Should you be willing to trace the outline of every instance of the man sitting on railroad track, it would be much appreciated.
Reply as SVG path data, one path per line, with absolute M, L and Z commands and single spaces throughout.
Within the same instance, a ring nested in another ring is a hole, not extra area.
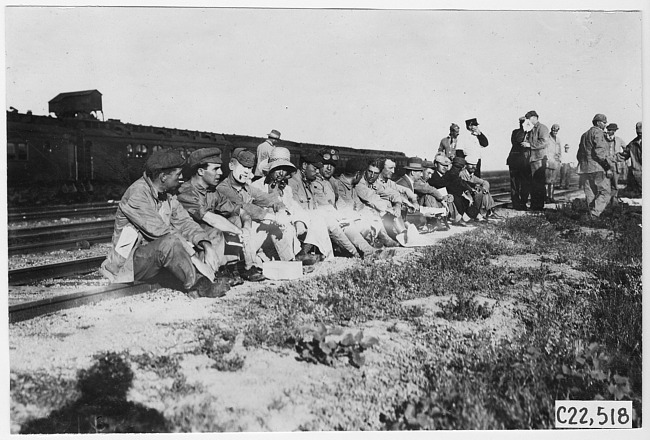
M 220 201 L 220 196 L 215 190 L 223 173 L 221 168 L 222 164 L 220 148 L 204 148 L 192 152 L 189 157 L 188 164 L 190 179 L 181 185 L 177 198 L 192 217 L 209 235 L 220 255 L 224 254 L 226 249 L 224 236 L 231 238 L 239 237 L 235 241 L 243 247 L 243 261 L 236 273 L 246 281 L 261 281 L 265 279 L 260 268 L 254 265 L 255 253 L 251 250 L 250 235 L 252 225 L 251 218 L 242 209 L 239 213 L 241 228 L 222 216 L 214 212 Z M 231 261 L 239 260 L 238 255 L 227 259 Z
M 191 217 L 171 192 L 179 188 L 179 180 L 185 161 L 178 151 L 162 150 L 153 153 L 146 161 L 144 174 L 126 190 L 117 208 L 111 250 L 106 260 L 102 263 L 100 271 L 113 282 L 119 283 L 149 280 L 157 276 L 163 268 L 172 273 L 192 296 L 217 297 L 223 296 L 230 288 L 228 277 L 218 277 L 214 282 L 210 281 L 217 269 L 211 265 L 220 259 L 210 237 Z M 203 259 L 199 259 L 195 248 L 202 249 Z
M 320 151 L 321 165 L 319 169 L 319 173 L 311 183 L 310 187 L 314 196 L 319 210 L 330 213 L 339 223 L 339 225 L 349 240 L 364 257 L 374 254 L 376 250 L 363 235 L 370 236 L 370 225 L 360 222 L 354 221 L 338 209 L 337 201 L 338 197 L 335 187 L 335 181 L 332 177 L 336 167 L 336 162 L 338 155 L 334 149 L 328 149 Z
M 303 265 L 312 265 L 321 261 L 321 257 L 328 257 L 333 255 L 332 245 L 324 218 L 304 209 L 294 198 L 292 189 L 288 184 L 288 179 L 298 170 L 290 161 L 290 151 L 284 147 L 276 147 L 271 153 L 268 158 L 259 165 L 265 177 L 252 182 L 252 186 L 270 194 L 276 195 L 285 205 L 287 209 L 287 221 L 286 228 L 290 228 L 295 231 L 294 249 L 298 249 L 295 260 L 302 261 Z M 310 253 L 314 246 L 320 251 L 320 255 Z
M 289 178 L 288 183 L 292 190 L 294 199 L 298 202 L 301 207 L 316 216 L 321 216 L 326 223 L 331 241 L 353 257 L 360 257 L 355 245 L 350 240 L 340 226 L 335 216 L 327 212 L 327 210 L 320 208 L 315 198 L 311 185 L 316 179 L 319 173 L 319 168 L 322 164 L 320 156 L 315 153 L 308 152 L 301 154 L 299 170 Z
M 258 264 L 269 257 L 259 252 L 268 239 L 281 261 L 292 261 L 295 256 L 294 246 L 295 232 L 292 228 L 280 228 L 287 222 L 282 218 L 286 217 L 286 207 L 278 197 L 251 186 L 250 182 L 253 175 L 252 171 L 255 161 L 255 155 L 241 147 L 232 151 L 229 164 L 230 174 L 215 188 L 219 198 L 215 211 L 236 223 L 240 227 L 245 227 L 241 222 L 241 215 L 242 211 L 252 219 L 252 225 L 250 231 L 250 247 L 256 255 L 256 260 Z
M 386 158 L 382 158 L 377 161 L 377 166 L 381 171 L 376 181 L 375 186 L 377 192 L 381 197 L 392 201 L 395 198 L 394 193 L 397 192 L 401 198 L 400 203 L 404 213 L 410 209 L 412 213 L 419 209 L 418 198 L 412 189 L 406 186 L 398 185 L 392 178 L 395 172 L 396 163 L 390 159 Z
M 405 187 L 414 193 L 419 198 L 418 202 L 426 202 L 430 205 L 435 201 L 443 201 L 447 199 L 444 193 L 436 188 L 429 185 L 422 179 L 422 175 L 425 169 L 421 158 L 417 157 L 410 157 L 404 167 L 406 173 L 395 183 L 399 186 Z M 450 229 L 448 226 L 439 225 L 436 217 L 426 217 L 420 213 L 419 218 L 412 214 L 407 214 L 407 219 L 422 228 L 426 228 L 430 232 Z

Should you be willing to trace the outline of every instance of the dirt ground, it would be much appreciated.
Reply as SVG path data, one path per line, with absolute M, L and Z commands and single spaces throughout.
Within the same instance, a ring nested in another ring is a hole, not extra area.
M 247 348 L 242 345 L 242 334 L 237 336 L 233 350 L 226 356 L 238 356 L 244 359 L 243 368 L 234 372 L 224 372 L 211 368 L 212 360 L 205 355 L 192 354 L 197 340 L 192 329 L 197 322 L 208 322 L 225 329 L 236 327 L 235 312 L 254 297 L 282 285 L 283 281 L 267 281 L 256 284 L 248 283 L 234 288 L 222 299 L 191 299 L 177 291 L 164 289 L 140 295 L 77 308 L 9 326 L 10 369 L 12 379 L 23 373 L 44 374 L 61 379 L 75 380 L 78 370 L 92 366 L 94 354 L 105 351 L 127 351 L 131 354 L 169 355 L 182 354 L 181 371 L 190 385 L 196 385 L 199 391 L 179 398 L 167 392 L 173 380 L 134 367 L 134 383 L 128 394 L 128 400 L 159 410 L 167 419 L 178 418 L 184 414 L 202 412 L 210 415 L 203 426 L 194 424 L 195 431 L 264 431 L 331 430 L 347 426 L 352 419 L 367 420 L 362 429 L 379 429 L 379 410 L 391 410 L 379 404 L 364 405 L 364 399 L 384 400 L 407 399 L 409 393 L 418 391 L 416 384 L 407 384 L 396 389 L 391 385 L 400 380 L 399 372 L 392 367 L 396 359 L 415 349 L 412 336 L 416 330 L 410 323 L 397 321 L 371 321 L 358 328 L 347 328 L 351 333 L 362 329 L 365 337 L 376 336 L 380 342 L 365 352 L 367 364 L 357 369 L 343 362 L 334 367 L 297 361 L 295 350 L 271 348 Z M 514 301 L 478 298 L 496 307 L 490 318 L 479 322 L 449 322 L 435 315 L 447 297 L 430 297 L 409 301 L 406 305 L 419 305 L 432 323 L 464 333 L 487 331 L 498 337 L 514 334 L 517 330 L 512 314 Z M 11 409 L 11 433 L 18 433 L 22 424 L 29 419 L 47 416 L 54 408 L 44 402 L 24 404 L 12 394 Z M 540 267 L 540 256 L 519 255 L 490 261 L 496 265 L 507 265 L 513 268 Z M 356 263 L 350 259 L 337 258 L 333 261 L 321 263 L 308 277 L 344 269 Z M 384 258 L 391 258 L 396 262 L 419 250 L 400 248 L 386 252 Z M 549 269 L 576 278 L 584 275 L 564 265 L 545 262 Z M 438 238 L 464 232 L 470 228 L 455 228 L 445 234 L 437 233 Z M 362 384 L 357 391 L 340 388 L 350 383 Z M 343 394 L 349 401 L 341 401 Z

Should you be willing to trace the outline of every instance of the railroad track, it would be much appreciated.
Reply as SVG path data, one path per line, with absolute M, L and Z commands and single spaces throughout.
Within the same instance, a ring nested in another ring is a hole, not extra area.
M 51 278 L 58 278 L 86 274 L 95 271 L 101 264 L 104 260 L 106 256 L 93 257 L 71 261 L 38 266 L 9 270 L 8 275 L 9 286 L 15 286 L 27 284 Z
M 14 255 L 32 252 L 42 252 L 61 249 L 76 249 L 86 244 L 105 243 L 111 240 L 114 227 L 114 219 L 103 220 L 72 224 L 11 229 L 8 232 L 8 255 Z
M 9 208 L 8 213 L 8 222 L 44 220 L 49 220 L 63 218 L 75 218 L 95 216 L 104 216 L 114 214 L 117 208 L 117 204 L 99 203 L 89 204 L 64 206 L 60 205 L 47 207 L 17 208 Z
M 115 284 L 100 288 L 63 295 L 56 296 L 51 298 L 17 304 L 9 306 L 9 322 L 13 323 L 27 320 L 59 311 L 83 305 L 96 303 L 108 299 L 119 298 L 143 293 L 162 287 L 158 284 L 146 283 L 133 283 L 129 284 Z

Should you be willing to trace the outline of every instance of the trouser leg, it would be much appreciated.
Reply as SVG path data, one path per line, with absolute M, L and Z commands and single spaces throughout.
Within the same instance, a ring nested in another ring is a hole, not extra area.
M 545 194 L 546 168 L 543 160 L 538 160 L 540 161 L 531 162 L 531 173 L 532 177 L 531 194 L 531 209 L 543 209 L 544 205 Z
M 610 202 L 611 200 L 611 179 L 606 177 L 604 172 L 594 173 L 592 182 L 596 193 L 594 201 L 594 206 L 591 212 L 592 215 L 599 216 Z
M 162 269 L 166 269 L 182 282 L 185 289 L 191 289 L 197 281 L 199 276 L 191 260 L 190 256 L 177 236 L 170 234 L 152 241 L 137 248 L 133 256 L 134 280 L 138 281 L 151 279 L 157 275 Z
M 619 176 L 618 172 L 616 171 L 615 167 L 612 168 L 613 172 L 613 176 L 612 176 L 610 184 L 611 188 L 611 199 L 616 199 L 618 194 L 618 188 L 617 184 Z
M 354 225 L 350 225 L 342 229 L 344 233 L 352 244 L 359 250 L 365 254 L 373 252 L 374 248 L 370 245 L 362 235 L 361 230 L 358 226 Z
M 518 208 L 522 206 L 522 203 L 520 199 L 521 184 L 520 179 L 520 172 L 515 168 L 511 167 L 509 168 L 510 182 L 510 191 L 512 206 L 514 208 Z
M 338 224 L 334 218 L 333 221 L 328 221 L 328 230 L 331 241 L 339 246 L 354 256 L 358 256 L 358 253 L 355 247 L 343 231 Z

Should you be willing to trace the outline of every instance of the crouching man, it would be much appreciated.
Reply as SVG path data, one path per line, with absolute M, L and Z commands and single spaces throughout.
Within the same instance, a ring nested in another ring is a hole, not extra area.
M 182 284 L 186 291 L 196 291 L 197 296 L 210 297 L 222 297 L 230 287 L 228 278 L 222 277 L 213 282 L 207 278 L 213 278 L 218 267 L 214 267 L 214 262 L 222 260 L 204 230 L 193 220 L 171 192 L 179 187 L 179 178 L 185 161 L 178 151 L 162 150 L 152 154 L 146 161 L 144 174 L 126 190 L 117 208 L 111 251 L 101 266 L 101 272 L 113 282 L 132 282 L 152 279 L 164 269 L 174 275 Z M 197 256 L 196 249 L 202 250 L 202 260 Z M 205 274 L 200 273 L 196 266 L 201 267 Z

